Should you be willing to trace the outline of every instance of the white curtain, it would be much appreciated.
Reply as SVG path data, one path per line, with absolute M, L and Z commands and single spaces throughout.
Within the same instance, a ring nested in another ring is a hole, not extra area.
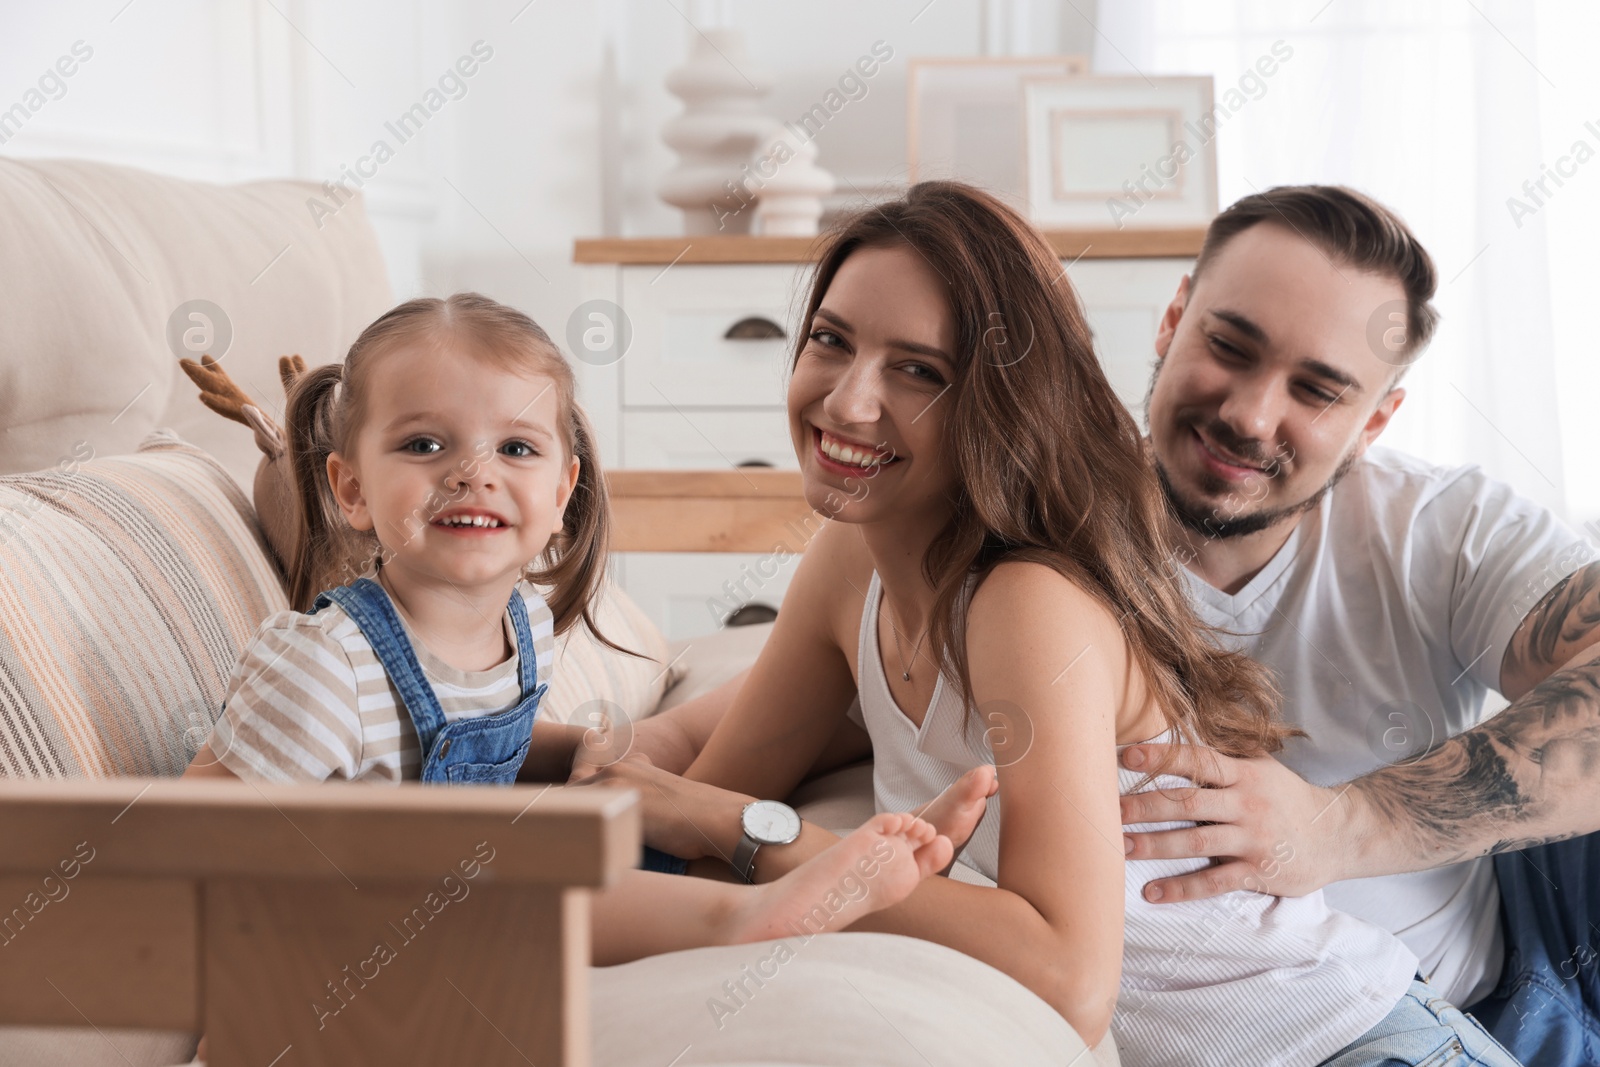
M 1600 297 L 1595 241 L 1600 237 L 1600 71 L 1592 52 L 1600 40 L 1600 3 L 1578 0 L 1099 0 L 1094 61 L 1097 72 L 1213 74 L 1219 103 L 1230 88 L 1242 88 L 1217 137 L 1221 205 L 1280 183 L 1342 183 L 1361 189 L 1399 211 L 1431 252 L 1439 269 L 1441 326 L 1430 349 L 1407 378 L 1408 399 L 1382 442 L 1442 463 L 1475 463 L 1579 524 L 1600 517 L 1600 479 L 1592 471 L 1600 450 L 1600 420 L 1591 413 L 1600 379 L 1591 309 Z M 1240 80 L 1280 40 L 1294 51 L 1268 78 Z

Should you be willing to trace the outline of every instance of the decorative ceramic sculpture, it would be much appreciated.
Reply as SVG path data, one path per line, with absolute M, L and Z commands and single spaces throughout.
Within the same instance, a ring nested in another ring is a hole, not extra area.
M 816 236 L 823 209 L 821 198 L 834 190 L 836 184 L 832 175 L 815 164 L 818 150 L 815 140 L 797 134 L 792 127 L 779 127 L 776 133 L 758 150 L 754 167 L 755 175 L 761 182 L 757 196 L 755 231 L 762 235 L 777 236 Z
M 770 88 L 770 79 L 753 68 L 746 54 L 742 34 L 734 28 L 708 29 L 692 38 L 689 60 L 667 74 L 666 88 L 685 102 L 685 111 L 663 125 L 662 139 L 681 156 L 678 165 L 661 179 L 657 191 L 664 201 L 683 210 L 687 235 L 749 233 L 755 214 L 752 203 L 757 189 L 748 177 L 755 151 L 770 138 L 774 122 L 758 110 L 757 102 Z

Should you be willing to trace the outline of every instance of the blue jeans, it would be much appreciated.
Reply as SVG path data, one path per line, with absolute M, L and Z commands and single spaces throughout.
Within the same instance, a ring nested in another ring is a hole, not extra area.
M 687 861 L 678 857 L 658 850 L 646 845 L 643 849 L 642 859 L 639 868 L 645 870 L 678 875 L 685 875 L 687 871 Z
M 1495 856 L 1506 957 L 1499 986 L 1486 998 L 1470 1008 L 1501 1042 L 1531 1066 L 1560 1067 L 1600 1064 L 1600 833 Z
M 1387 1017 L 1360 1038 L 1323 1062 L 1322 1067 L 1501 1067 L 1522 1067 L 1519 1061 L 1498 1044 L 1476 1020 L 1457 1009 L 1419 978 Z M 1542 1061 L 1530 1067 L 1547 1067 Z

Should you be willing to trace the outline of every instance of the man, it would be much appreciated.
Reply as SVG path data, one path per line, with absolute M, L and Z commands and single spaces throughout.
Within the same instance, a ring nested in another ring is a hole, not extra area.
M 1213 867 L 1146 886 L 1149 900 L 1187 901 L 1241 888 L 1297 896 L 1325 887 L 1330 903 L 1396 932 L 1421 959 L 1425 975 L 1455 1003 L 1467 1005 L 1527 1064 L 1600 1063 L 1600 745 L 1600 568 L 1587 544 L 1553 516 L 1472 468 L 1447 470 L 1386 450 L 1369 451 L 1406 396 L 1398 382 L 1433 332 L 1436 277 L 1430 258 L 1398 217 L 1345 188 L 1304 186 L 1247 197 L 1219 216 L 1161 323 L 1149 409 L 1151 452 L 1173 511 L 1174 538 L 1200 615 L 1277 674 L 1286 720 L 1307 731 L 1275 759 L 1235 760 L 1180 746 L 1170 768 L 1211 788 L 1124 797 L 1124 824 L 1198 820 L 1194 829 L 1126 835 L 1129 858 L 1214 857 Z M 730 700 L 739 679 L 672 716 L 641 723 L 635 746 L 667 769 L 684 771 Z M 846 727 L 817 767 L 863 752 L 860 732 Z M 1128 767 L 1150 766 L 1155 745 L 1125 751 Z M 1486 718 L 1492 691 L 1513 703 Z
M 1529 1064 L 1600 1063 L 1600 765 L 1600 566 L 1588 544 L 1555 518 L 1473 468 L 1448 470 L 1372 446 L 1405 398 L 1399 381 L 1432 332 L 1435 273 L 1426 253 L 1396 215 L 1340 187 L 1290 187 L 1243 199 L 1214 221 L 1198 261 L 1165 314 L 1157 340 L 1158 366 L 1148 405 L 1152 453 L 1174 513 L 1180 553 L 1199 614 L 1277 674 L 1287 720 L 1307 731 L 1274 760 L 1238 761 L 1179 749 L 1173 770 L 1215 787 L 1185 795 L 1124 797 L 1124 823 L 1198 819 L 1195 829 L 1126 835 L 1130 858 L 1214 856 L 1216 866 L 1146 886 L 1148 900 L 1191 900 L 1242 887 L 1295 896 L 1325 886 L 1329 903 L 1393 930 L 1416 952 L 1433 984 L 1480 1016 L 1502 1042 Z M 1135 769 L 1157 753 L 1144 745 L 1123 754 Z M 1484 715 L 1492 691 L 1513 702 L 1494 716 Z

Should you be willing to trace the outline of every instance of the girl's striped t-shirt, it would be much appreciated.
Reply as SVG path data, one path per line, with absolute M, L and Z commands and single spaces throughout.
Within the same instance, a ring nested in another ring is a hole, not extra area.
M 336 603 L 313 614 L 282 611 L 265 620 L 232 673 L 221 714 L 207 744 L 220 763 L 243 779 L 283 782 L 337 779 L 397 782 L 421 778 L 421 753 L 416 731 L 395 687 L 356 622 Z M 508 607 L 502 621 L 512 653 L 507 660 L 485 671 L 460 671 L 433 654 L 402 619 L 406 634 L 448 722 L 511 709 L 521 698 L 516 636 Z M 537 590 L 524 580 L 516 587 L 526 602 L 540 685 L 548 681 L 554 650 L 553 616 Z

